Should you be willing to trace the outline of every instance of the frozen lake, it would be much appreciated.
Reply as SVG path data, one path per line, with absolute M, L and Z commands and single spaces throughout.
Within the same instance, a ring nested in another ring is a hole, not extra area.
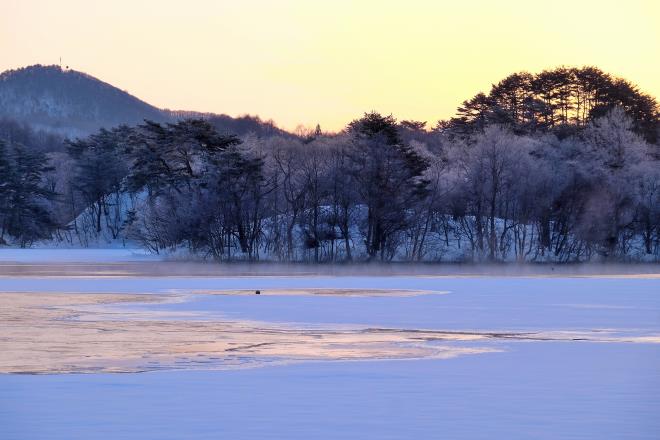
M 161 310 L 201 312 L 198 319 L 211 319 L 225 316 L 266 321 L 317 324 L 357 324 L 361 325 L 454 330 L 614 329 L 646 332 L 660 329 L 660 279 L 626 278 L 453 277 L 396 276 L 287 277 L 283 276 L 265 277 L 114 277 L 102 278 L 76 277 L 6 278 L 1 280 L 4 291 L 21 292 L 89 292 L 153 294 L 158 293 L 187 294 L 209 290 L 258 289 L 266 293 L 271 289 L 335 288 L 356 289 L 413 289 L 440 293 L 407 297 L 278 296 L 278 295 L 242 296 L 194 294 L 182 303 L 144 306 L 150 310 Z M 126 309 L 141 309 L 133 304 Z
M 231 371 L 186 371 L 131 374 L 0 376 L 0 421 L 4 439 L 187 439 L 310 439 L 405 439 L 416 438 L 489 439 L 657 439 L 660 428 L 660 374 L 660 351 L 650 345 L 545 343 L 524 343 L 507 352 L 440 360 L 314 363 Z
M 96 261 L 92 252 L 87 263 L 115 264 L 121 261 L 123 266 L 76 267 L 72 276 L 45 261 L 31 268 L 29 255 L 0 264 L 0 293 L 127 293 L 176 295 L 178 302 L 113 305 L 111 309 L 120 313 L 173 312 L 167 319 L 210 321 L 228 319 L 313 327 L 349 326 L 413 330 L 601 332 L 617 335 L 649 337 L 649 342 L 529 341 L 493 340 L 486 344 L 499 351 L 441 359 L 306 362 L 246 369 L 214 371 L 185 370 L 119 374 L 0 375 L 0 439 L 180 439 L 184 438 L 279 439 L 397 439 L 420 438 L 487 439 L 657 439 L 660 432 L 660 346 L 654 338 L 660 335 L 660 279 L 653 277 L 571 277 L 431 276 L 432 269 L 424 268 L 424 274 L 342 274 L 333 277 L 322 273 L 268 276 L 255 276 L 254 269 L 239 276 L 196 268 L 187 277 L 178 270 L 159 275 L 142 267 L 115 255 Z M 269 290 L 302 289 L 406 289 L 429 291 L 417 296 L 334 296 L 269 294 Z M 235 289 L 262 290 L 262 295 L 222 295 L 217 291 Z M 477 342 L 456 342 L 468 347 Z
M 498 278 L 422 278 L 398 277 L 356 277 L 274 280 L 248 278 L 234 279 L 208 279 L 198 282 L 207 288 L 234 289 L 259 289 L 263 292 L 286 287 L 317 288 L 414 289 L 442 292 L 409 297 L 277 296 L 192 295 L 187 302 L 144 306 L 150 310 L 201 312 L 200 319 L 227 317 L 264 321 L 324 324 L 355 324 L 367 326 L 443 330 L 577 330 L 612 329 L 644 332 L 660 331 L 660 280 L 638 279 L 604 279 L 582 278 L 578 279 Z M 172 279 L 169 286 L 180 286 L 191 281 Z M 178 287 L 161 291 L 187 292 Z

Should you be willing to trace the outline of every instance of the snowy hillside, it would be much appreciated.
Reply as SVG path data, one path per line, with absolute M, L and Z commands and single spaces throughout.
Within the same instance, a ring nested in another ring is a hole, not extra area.
M 115 87 L 86 74 L 72 70 L 63 69 L 58 66 L 37 66 L 7 71 L 0 75 L 0 116 L 10 117 L 29 124 L 38 129 L 45 129 L 71 136 L 77 136 L 92 132 L 102 127 L 112 127 L 123 123 L 130 124 L 140 123 L 143 119 L 166 120 L 168 116 L 162 111 Z
M 6 118 L 31 127 L 35 130 L 49 132 L 71 137 L 80 137 L 91 133 L 101 128 L 110 128 L 123 124 L 133 125 L 141 123 L 146 119 L 163 122 L 195 117 L 207 119 L 220 130 L 238 134 L 255 133 L 259 135 L 290 135 L 278 128 L 270 121 L 263 121 L 255 116 L 244 115 L 239 117 L 231 117 L 223 114 L 203 113 L 192 111 L 175 111 L 160 109 L 145 102 L 127 92 L 85 73 L 58 66 L 33 65 L 28 67 L 6 71 L 0 74 L 0 118 Z

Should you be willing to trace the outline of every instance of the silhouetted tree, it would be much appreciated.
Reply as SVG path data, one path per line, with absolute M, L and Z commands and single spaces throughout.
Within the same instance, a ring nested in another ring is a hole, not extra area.
M 28 246 L 36 240 L 48 238 L 56 226 L 47 208 L 46 202 L 56 196 L 44 186 L 42 178 L 44 173 L 50 170 L 46 158 L 42 153 L 29 151 L 20 144 L 14 144 L 8 156 L 9 160 L 5 159 L 3 184 L 6 209 L 3 224 L 3 236 L 5 232 L 16 240 L 21 247 Z
M 98 133 L 83 139 L 68 142 L 68 151 L 75 161 L 75 173 L 73 177 L 73 188 L 82 195 L 85 206 L 91 207 L 94 212 L 96 232 L 100 234 L 102 226 L 101 221 L 103 215 L 109 216 L 110 201 L 109 200 L 112 195 L 118 196 L 122 188 L 122 182 L 128 174 L 128 167 L 122 156 L 122 146 L 126 142 L 122 128 L 114 130 L 101 129 Z
M 428 183 L 421 177 L 428 164 L 408 145 L 404 145 L 401 141 L 395 119 L 391 116 L 384 116 L 373 112 L 365 114 L 363 118 L 350 123 L 347 130 L 350 136 L 351 147 L 347 153 L 350 162 L 349 172 L 367 212 L 367 218 L 364 232 L 366 251 L 370 258 L 375 258 L 380 252 L 380 258 L 385 260 L 388 242 L 394 234 L 406 227 L 408 219 L 408 208 L 422 197 Z
M 479 93 L 474 98 L 467 100 L 458 108 L 456 117 L 443 125 L 444 130 L 448 128 L 453 134 L 464 136 L 482 130 L 489 124 L 505 125 L 519 134 L 550 130 L 564 137 L 573 134 L 576 130 L 584 127 L 592 120 L 602 116 L 615 107 L 620 107 L 632 118 L 634 130 L 648 141 L 654 143 L 658 138 L 658 106 L 655 99 L 639 91 L 637 87 L 622 79 L 614 78 L 594 67 L 572 68 L 560 67 L 552 70 L 546 70 L 534 75 L 525 72 L 512 74 L 493 86 L 489 94 Z

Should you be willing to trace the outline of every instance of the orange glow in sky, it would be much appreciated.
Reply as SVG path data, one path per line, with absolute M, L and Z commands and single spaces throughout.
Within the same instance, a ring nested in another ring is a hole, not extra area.
M 35 64 L 57 64 L 61 55 L 64 65 L 91 74 L 159 107 L 225 113 L 230 115 L 257 114 L 288 129 L 319 124 L 326 130 L 337 130 L 366 111 L 375 110 L 401 118 L 434 122 L 453 115 L 459 103 L 515 71 L 525 70 L 533 72 L 562 65 L 572 66 L 593 65 L 638 84 L 643 91 L 660 97 L 660 2 L 656 0 L 625 1 L 593 0 L 518 1 L 466 0 L 459 1 L 423 0 L 390 1 L 232 0 L 143 1 L 139 0 L 0 0 L 0 70 Z

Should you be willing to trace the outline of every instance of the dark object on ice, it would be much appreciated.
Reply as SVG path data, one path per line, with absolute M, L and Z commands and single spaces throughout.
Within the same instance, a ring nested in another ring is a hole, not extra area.
M 255 293 L 255 294 L 259 295 L 261 293 L 260 290 L 256 290 Z

